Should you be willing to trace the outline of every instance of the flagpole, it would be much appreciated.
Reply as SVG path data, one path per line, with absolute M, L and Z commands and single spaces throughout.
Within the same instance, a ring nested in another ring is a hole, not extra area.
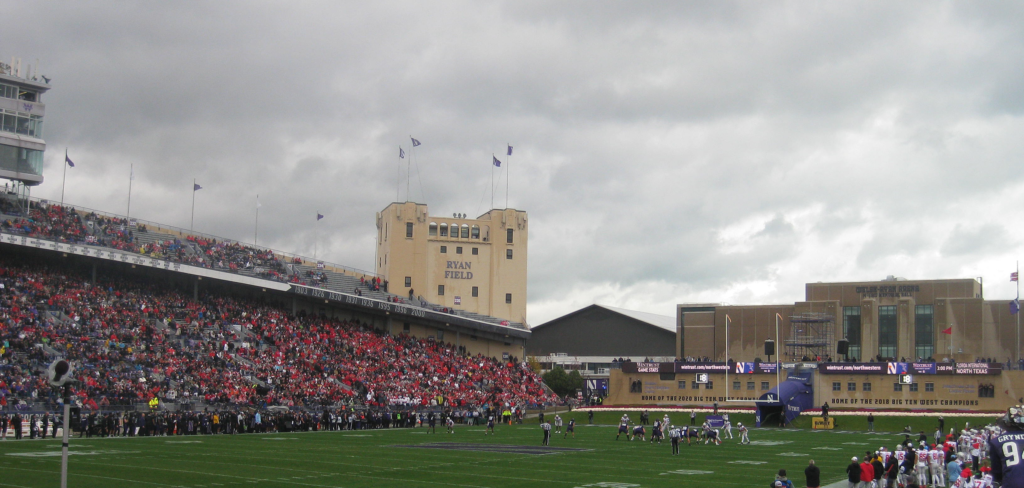
M 415 142 L 411 142 L 411 148 L 409 156 L 407 160 L 407 185 L 406 202 L 410 201 L 409 189 L 409 185 L 411 170 L 411 160 L 414 154 L 416 145 Z M 410 141 L 416 141 L 410 134 Z
M 192 206 L 191 215 L 190 232 L 192 232 L 194 228 L 194 212 L 195 192 L 196 194 L 195 185 L 196 180 L 194 177 L 193 191 Z
M 317 214 L 318 218 L 315 225 L 315 229 L 314 250 L 314 263 L 318 262 L 317 259 L 318 236 L 319 224 L 319 212 L 317 209 Z
M 257 246 L 258 238 L 258 217 L 260 205 L 259 202 L 258 195 L 257 193 L 256 200 L 256 204 L 257 202 L 256 209 L 255 227 L 254 236 L 254 247 Z
M 400 156 L 399 165 L 396 165 L 397 172 L 396 181 L 396 198 L 395 202 L 400 202 L 400 161 L 402 158 L 403 151 L 400 145 Z
M 67 163 L 68 159 L 67 148 L 66 149 L 66 155 L 65 160 L 63 164 L 64 168 L 63 173 L 62 184 L 61 205 L 63 208 L 64 200 L 64 192 L 66 180 L 66 170 L 68 165 Z
M 128 200 L 127 211 L 126 216 L 130 223 L 130 210 L 131 196 L 133 177 L 133 162 L 130 166 L 130 174 L 129 189 Z
M 508 206 L 509 181 L 510 173 L 510 169 L 511 149 L 510 143 L 506 143 L 509 149 L 506 158 L 506 199 L 505 203 L 506 203 L 505 207 L 507 210 Z
M 1019 259 L 1016 264 L 1017 278 L 1016 282 L 1017 284 L 1017 307 L 1018 307 L 1016 315 L 1017 319 L 1016 330 L 1016 335 L 1017 343 L 1016 350 L 1017 368 L 1021 367 L 1020 366 L 1020 316 L 1019 301 L 1020 295 L 1019 290 L 1020 286 L 1019 273 Z
M 493 205 L 494 195 L 494 184 L 493 186 L 494 173 L 493 168 L 494 170 L 494 159 L 497 159 L 496 158 L 492 152 L 492 161 L 491 165 L 490 165 L 492 169 L 491 174 L 491 194 L 492 192 L 491 200 L 491 204 L 490 209 L 494 209 L 494 203 Z

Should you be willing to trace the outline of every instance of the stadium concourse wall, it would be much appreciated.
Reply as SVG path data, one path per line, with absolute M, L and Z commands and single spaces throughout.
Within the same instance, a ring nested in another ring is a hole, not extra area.
M 836 413 L 845 409 L 865 411 L 944 411 L 1003 412 L 1010 406 L 1024 403 L 1024 371 L 1016 370 L 1003 371 L 996 365 L 987 368 L 975 363 L 961 363 L 956 370 L 934 374 L 911 374 L 912 384 L 900 385 L 897 392 L 900 375 L 887 373 L 887 363 L 800 363 L 804 366 L 819 370 L 813 376 L 814 404 L 816 408 L 827 402 Z M 634 366 L 610 370 L 609 395 L 603 403 L 607 406 L 649 406 L 708 407 L 717 401 L 721 407 L 754 407 L 756 399 L 776 386 L 776 373 L 756 370 L 752 373 L 742 374 L 730 373 L 727 380 L 724 371 L 727 367 L 724 363 L 634 363 Z M 696 373 L 707 373 L 709 384 L 694 384 Z M 864 373 L 852 374 L 840 370 L 852 368 L 868 370 Z M 795 363 L 783 364 L 782 378 L 784 382 L 787 368 Z M 827 364 L 834 365 L 826 372 Z
M 507 356 L 525 357 L 525 344 L 531 332 L 516 327 L 504 326 L 399 303 L 390 302 L 300 285 L 285 283 L 174 262 L 107 248 L 64 243 L 0 232 L 0 253 L 44 260 L 49 264 L 58 267 L 77 268 L 88 276 L 100 270 L 156 280 L 181 288 L 183 292 L 197 297 L 200 290 L 264 300 L 295 313 L 303 312 L 366 323 L 394 335 L 405 333 L 416 338 L 442 341 L 466 348 L 467 353 L 499 358 Z

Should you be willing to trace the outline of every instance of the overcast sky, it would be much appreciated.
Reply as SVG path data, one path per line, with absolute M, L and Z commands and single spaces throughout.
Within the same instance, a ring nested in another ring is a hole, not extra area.
M 111 212 L 126 212 L 130 163 L 135 169 L 131 215 L 188 228 L 193 177 L 204 187 L 196 199 L 195 230 L 252 242 L 258 193 L 260 245 L 313 255 L 316 211 L 323 213 L 319 254 L 329 261 L 372 270 L 376 213 L 398 197 L 428 204 L 432 215 L 481 214 L 491 205 L 491 153 L 503 160 L 507 142 L 516 149 L 496 177 L 495 207 L 504 207 L 507 167 L 510 206 L 530 213 L 528 322 L 536 325 L 594 302 L 671 316 L 677 302 L 790 303 L 803 299 L 805 282 L 875 280 L 891 275 L 915 279 L 984 277 L 986 298 L 1007 300 L 1017 292 L 1008 278 L 1024 246 L 1024 2 L 384 2 L 245 2 L 0 2 L 0 61 L 17 55 L 53 79 L 46 102 L 46 180 L 32 195 L 59 200 L 64 147 L 78 166 L 68 171 L 66 202 Z M 409 135 L 423 141 L 414 154 L 408 196 L 398 146 L 410 153 Z

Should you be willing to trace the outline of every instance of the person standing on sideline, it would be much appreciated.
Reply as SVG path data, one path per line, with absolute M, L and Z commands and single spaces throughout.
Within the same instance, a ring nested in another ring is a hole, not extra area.
M 547 446 L 548 447 L 551 435 L 551 423 L 546 422 L 541 425 L 543 432 L 543 440 L 542 445 Z
M 858 488 L 861 478 L 861 469 L 857 457 L 852 457 L 850 465 L 846 468 L 846 472 L 848 476 L 848 488 Z
M 815 464 L 814 459 L 810 460 L 807 468 L 805 468 L 806 486 L 808 488 L 820 488 L 820 470 Z
M 829 405 L 827 401 L 822 405 L 821 409 L 823 418 L 826 422 L 829 417 Z
M 695 426 L 696 414 L 695 410 L 691 410 L 690 417 L 690 426 Z
M 869 412 L 867 419 L 868 425 L 868 431 L 870 432 L 874 432 L 874 417 L 872 412 Z
M 775 479 L 776 487 L 781 482 L 783 487 L 790 488 L 794 488 L 792 481 L 787 478 L 787 473 L 785 469 L 780 469 Z
M 14 431 L 15 440 L 21 440 L 23 436 L 22 427 L 22 418 L 20 413 L 16 412 L 12 418 L 12 427 Z
M 873 465 L 870 463 L 870 459 L 865 458 L 859 465 L 860 471 L 860 476 L 861 488 L 870 488 L 874 479 Z
M 589 424 L 593 424 L 594 411 L 592 410 L 591 409 L 588 413 L 588 422 Z

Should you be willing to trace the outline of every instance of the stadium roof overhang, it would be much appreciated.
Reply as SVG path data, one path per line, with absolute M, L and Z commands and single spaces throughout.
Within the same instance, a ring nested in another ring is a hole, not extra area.
M 530 331 L 520 329 L 516 327 L 491 323 L 451 314 L 443 313 L 402 303 L 395 303 L 301 285 L 291 284 L 291 291 L 299 295 L 325 300 L 329 302 L 340 303 L 350 307 L 368 309 L 418 321 L 431 321 L 441 325 L 454 325 L 499 335 L 521 339 L 526 339 L 530 337 Z

